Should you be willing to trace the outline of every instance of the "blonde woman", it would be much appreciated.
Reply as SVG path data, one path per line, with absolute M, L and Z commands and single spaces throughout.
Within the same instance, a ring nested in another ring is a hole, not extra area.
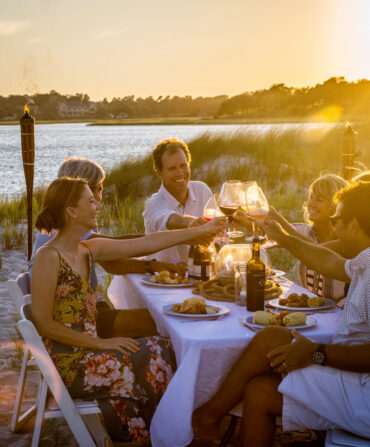
M 348 184 L 344 179 L 334 174 L 325 174 L 316 179 L 309 187 L 307 201 L 304 206 L 305 211 L 304 216 L 306 222 L 302 223 L 291 224 L 272 207 L 270 207 L 270 216 L 280 223 L 284 230 L 291 235 L 297 236 L 304 240 L 311 241 L 315 241 L 320 244 L 324 244 L 344 256 L 345 254 L 341 245 L 337 240 L 334 228 L 331 222 L 330 217 L 334 214 L 335 210 L 334 196 L 337 192 Z M 346 295 L 345 283 L 324 276 L 308 268 L 300 262 L 299 267 L 300 280 L 303 286 L 315 294 L 336 300 L 339 300 Z M 336 241 L 334 244 L 330 241 Z
M 40 248 L 35 256 L 31 288 L 33 320 L 64 382 L 74 398 L 97 399 L 111 437 L 118 441 L 137 441 L 149 438 L 149 425 L 155 409 L 173 374 L 175 366 L 168 339 L 155 336 L 136 339 L 125 337 L 98 338 L 96 332 L 96 293 L 90 285 L 91 261 L 103 262 L 144 255 L 200 237 L 211 235 L 226 227 L 226 218 L 216 218 L 205 225 L 184 230 L 165 231 L 134 239 L 118 240 L 95 238 L 81 242 L 82 235 L 96 227 L 99 205 L 84 179 L 60 178 L 51 183 L 46 192 L 43 203 L 43 208 L 36 220 L 36 227 L 41 231 L 57 230 L 56 236 Z

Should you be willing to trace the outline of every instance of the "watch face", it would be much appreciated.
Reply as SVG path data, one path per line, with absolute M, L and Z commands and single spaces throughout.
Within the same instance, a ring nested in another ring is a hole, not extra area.
M 317 351 L 316 351 L 312 354 L 312 358 L 313 362 L 320 365 L 324 364 L 326 357 L 326 356 L 323 352 Z

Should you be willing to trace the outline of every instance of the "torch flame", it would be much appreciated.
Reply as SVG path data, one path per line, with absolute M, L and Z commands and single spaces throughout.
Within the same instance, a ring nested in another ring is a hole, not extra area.
M 29 109 L 27 105 L 27 103 L 24 107 L 24 114 L 29 114 Z

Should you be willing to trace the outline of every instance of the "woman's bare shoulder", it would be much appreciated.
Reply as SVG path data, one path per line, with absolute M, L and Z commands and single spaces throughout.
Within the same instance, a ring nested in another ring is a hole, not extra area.
M 42 264 L 51 262 L 52 263 L 59 263 L 60 257 L 58 250 L 51 244 L 47 243 L 40 247 L 37 252 L 35 257 L 34 264 Z

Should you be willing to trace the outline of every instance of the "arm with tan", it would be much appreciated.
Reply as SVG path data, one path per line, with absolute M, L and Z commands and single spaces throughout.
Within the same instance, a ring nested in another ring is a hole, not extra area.
M 216 217 L 204 225 L 182 230 L 174 230 L 152 233 L 142 238 L 131 240 L 123 240 L 95 239 L 84 241 L 91 251 L 94 259 L 98 262 L 111 261 L 124 258 L 147 255 L 172 246 L 185 243 L 197 238 L 215 233 L 226 228 L 227 223 L 225 217 Z
M 300 334 L 298 331 L 292 330 L 290 334 L 295 338 L 295 342 L 276 348 L 268 353 L 268 357 L 270 361 L 270 366 L 275 370 L 281 372 L 288 372 L 314 364 L 313 357 L 314 352 L 318 350 L 319 344 L 314 342 Z M 370 344 L 356 345 L 347 345 L 327 344 L 325 347 L 325 366 L 329 366 L 333 368 L 361 373 L 370 371 Z
M 326 276 L 345 282 L 350 282 L 350 279 L 347 275 L 344 267 L 346 259 L 333 251 L 327 248 L 314 243 L 305 241 L 297 237 L 287 234 L 277 222 L 268 219 L 261 225 L 267 235 L 289 251 L 297 258 L 308 267 Z

